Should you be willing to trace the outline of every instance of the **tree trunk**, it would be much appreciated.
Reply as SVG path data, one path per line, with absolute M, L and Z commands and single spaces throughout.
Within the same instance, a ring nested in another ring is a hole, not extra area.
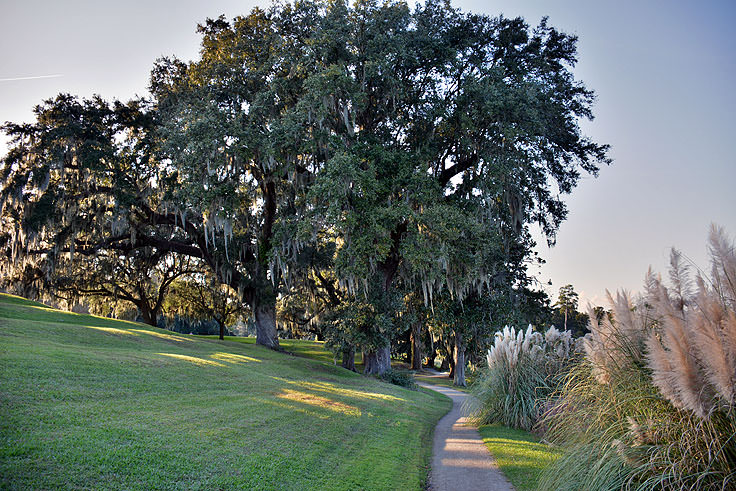
M 454 379 L 455 369 L 456 369 L 454 357 L 453 355 L 454 351 L 454 343 L 448 342 L 446 344 L 446 352 L 447 354 L 446 359 L 449 364 L 450 371 L 448 376 L 450 379 Z
M 391 338 L 385 340 L 386 344 L 375 351 L 367 352 L 363 352 L 364 374 L 375 375 L 381 375 L 391 368 Z M 398 267 L 399 261 L 395 254 L 391 254 L 379 267 L 382 278 L 382 288 L 384 296 L 388 296 Z M 391 236 L 394 237 L 395 247 L 397 246 L 401 232 L 399 231 L 394 231 Z M 387 312 L 388 315 L 394 315 L 394 312 Z
M 369 375 L 381 375 L 391 368 L 390 363 L 390 352 L 391 348 L 389 343 L 376 351 L 370 352 L 364 352 L 363 356 L 364 364 L 364 374 Z
M 279 350 L 279 345 L 277 333 L 276 318 L 276 313 L 275 302 L 269 303 L 256 304 L 254 309 L 256 328 L 256 344 L 268 347 L 275 350 Z
M 466 387 L 465 374 L 465 347 L 462 335 L 456 333 L 455 337 L 454 360 L 454 385 Z
M 434 369 L 435 367 L 435 360 L 437 355 L 434 344 L 434 341 L 431 333 L 428 333 L 429 341 L 430 349 L 429 347 L 429 352 L 427 356 L 427 364 L 424 366 Z
M 342 367 L 346 369 L 350 370 L 354 372 L 356 371 L 355 364 L 355 347 L 351 345 L 349 348 L 343 349 L 342 354 Z
M 220 340 L 224 340 L 225 326 L 224 322 L 219 322 L 218 320 L 219 330 L 219 338 Z
M 142 301 L 138 306 L 139 309 L 144 322 L 145 323 L 154 327 L 157 327 L 157 314 L 158 313 L 146 307 Z
M 417 370 L 421 369 L 423 356 L 422 352 L 421 333 L 421 324 L 417 322 L 413 325 L 410 337 L 411 341 L 411 370 Z

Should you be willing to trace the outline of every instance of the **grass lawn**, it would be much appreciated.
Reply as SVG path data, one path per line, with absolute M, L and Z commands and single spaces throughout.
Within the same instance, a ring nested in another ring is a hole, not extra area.
M 59 311 L 16 297 L 0 294 L 0 488 L 25 489 L 423 489 L 430 458 L 432 432 L 437 421 L 450 407 L 449 399 L 430 391 L 410 391 L 307 358 L 285 355 L 246 343 L 176 334 L 139 324 Z
M 292 354 L 298 356 L 312 359 L 326 363 L 335 364 L 334 355 L 324 347 L 324 342 L 292 339 L 279 339 L 280 346 L 284 351 Z M 225 336 L 225 340 L 230 341 L 248 344 L 255 345 L 255 337 L 245 337 Z M 355 356 L 355 364 L 358 371 L 362 372 L 363 368 L 362 353 L 358 352 Z M 206 336 L 196 336 L 199 338 L 219 339 L 217 335 L 208 335 Z M 340 365 L 339 358 L 336 365 Z
M 453 389 L 464 392 L 469 392 L 469 388 L 454 385 L 453 380 L 445 376 L 441 377 L 437 377 L 431 376 L 426 373 L 419 372 L 415 372 L 414 377 L 417 382 L 421 381 L 430 384 L 453 388 Z
M 481 436 L 492 454 L 496 459 L 502 471 L 511 482 L 517 491 L 535 490 L 538 486 L 538 482 L 542 472 L 557 459 L 562 455 L 561 451 L 542 443 L 533 435 L 525 431 L 513 429 L 497 425 L 486 425 L 479 428 Z

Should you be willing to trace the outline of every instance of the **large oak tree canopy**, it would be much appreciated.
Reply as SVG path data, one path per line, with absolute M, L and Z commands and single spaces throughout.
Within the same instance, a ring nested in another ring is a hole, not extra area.
M 420 293 L 428 303 L 441 291 L 458 301 L 502 283 L 510 285 L 523 281 L 525 260 L 531 245 L 527 225 L 537 222 L 551 241 L 567 210 L 561 196 L 572 191 L 582 172 L 596 174 L 599 164 L 608 162 L 606 148 L 580 134 L 579 119 L 590 118 L 593 95 L 570 71 L 576 62 L 576 39 L 543 23 L 532 29 L 522 20 L 463 13 L 446 2 L 430 0 L 411 9 L 406 3 L 365 0 L 350 5 L 340 1 L 279 4 L 230 21 L 212 18 L 199 28 L 203 38 L 200 59 L 187 63 L 169 57 L 157 61 L 151 76 L 152 101 L 123 104 L 61 96 L 38 107 L 36 124 L 4 126 L 14 145 L 2 164 L 2 242 L 5 272 L 31 269 L 49 281 L 79 258 L 139 254 L 177 254 L 197 259 L 250 304 L 256 319 L 259 343 L 276 348 L 276 298 L 330 268 L 341 287 L 340 302 L 352 296 L 357 303 L 341 312 L 373 312 L 364 324 L 381 326 L 362 337 L 372 340 L 364 349 L 381 360 L 374 370 L 384 371 L 398 291 Z M 304 257 L 316 250 L 336 252 L 318 265 Z
M 567 210 L 560 196 L 571 191 L 583 171 L 595 174 L 600 163 L 607 163 L 606 146 L 595 144 L 580 134 L 578 119 L 591 117 L 592 94 L 569 71 L 575 63 L 575 38 L 562 34 L 544 22 L 532 30 L 520 19 L 493 18 L 461 13 L 445 3 L 430 1 L 412 11 L 403 3 L 358 2 L 351 9 L 340 3 L 328 7 L 321 37 L 335 42 L 319 52 L 314 65 L 320 69 L 308 80 L 310 115 L 319 121 L 318 134 L 326 143 L 328 156 L 309 192 L 318 218 L 311 220 L 337 231 L 340 239 L 335 260 L 336 271 L 346 290 L 375 299 L 376 304 L 391 305 L 389 290 L 396 287 L 413 289 L 418 285 L 430 303 L 434 292 L 445 290 L 458 299 L 492 287 L 497 280 L 512 284 L 520 279 L 511 273 L 524 273 L 511 260 L 523 260 L 530 247 L 527 225 L 537 221 L 551 241 Z M 378 275 L 386 296 L 370 293 L 373 275 Z M 386 312 L 376 314 L 374 325 L 385 325 Z M 389 332 L 380 359 L 387 363 Z M 378 362 L 378 372 L 387 368 Z

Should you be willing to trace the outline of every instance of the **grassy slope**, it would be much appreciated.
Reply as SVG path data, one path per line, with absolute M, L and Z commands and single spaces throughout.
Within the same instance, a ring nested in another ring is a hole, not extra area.
M 56 311 L 17 297 L 0 296 L 0 488 L 27 489 L 75 488 L 138 489 L 204 489 L 249 488 L 272 489 L 420 489 L 426 476 L 434 424 L 450 408 L 449 400 L 430 391 L 408 391 L 313 360 L 280 354 L 248 344 L 175 335 L 140 324 Z
M 280 339 L 279 342 L 281 348 L 287 352 L 295 355 L 320 361 L 335 365 L 334 355 L 324 347 L 324 342 L 290 339 Z M 255 337 L 245 337 L 225 336 L 225 340 L 254 345 L 255 341 Z M 362 353 L 356 353 L 356 368 L 361 372 L 363 367 L 362 358 Z M 208 335 L 206 336 L 196 336 L 200 338 L 218 339 L 218 335 Z
M 560 451 L 546 444 L 538 442 L 534 435 L 522 430 L 513 429 L 497 425 L 486 425 L 479 428 L 480 434 L 491 453 L 496 459 L 502 471 L 514 486 L 517 491 L 533 490 L 537 489 L 540 476 L 545 469 L 561 456 Z

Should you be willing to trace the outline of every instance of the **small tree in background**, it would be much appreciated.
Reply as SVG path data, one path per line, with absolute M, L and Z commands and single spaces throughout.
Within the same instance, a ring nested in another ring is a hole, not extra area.
M 212 320 L 216 322 L 219 328 L 219 339 L 223 340 L 227 326 L 231 326 L 240 318 L 248 313 L 248 309 L 238 298 L 236 294 L 229 287 L 218 282 L 211 273 L 204 271 L 196 275 L 177 281 L 172 284 L 170 293 L 166 300 L 165 309 L 168 314 L 174 314 L 200 320 Z
M 557 302 L 555 306 L 564 316 L 564 323 L 563 327 L 566 331 L 567 329 L 568 316 L 574 315 L 577 311 L 579 296 L 574 290 L 573 285 L 568 284 L 560 288 Z

